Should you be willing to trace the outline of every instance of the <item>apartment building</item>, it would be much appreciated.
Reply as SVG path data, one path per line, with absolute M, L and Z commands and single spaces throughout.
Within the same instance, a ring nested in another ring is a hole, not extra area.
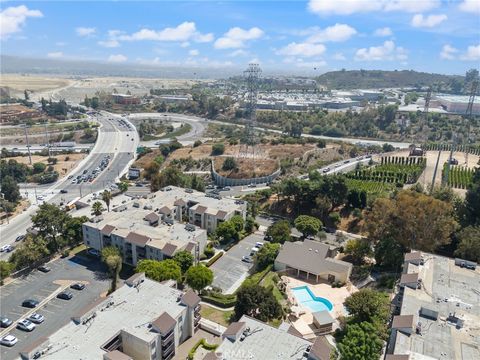
M 48 343 L 47 350 L 41 359 L 94 359 L 113 360 L 124 359 L 147 360 L 169 360 L 173 358 L 179 345 L 192 336 L 198 328 L 200 319 L 200 298 L 191 289 L 185 293 L 172 287 L 167 283 L 159 283 L 146 278 L 143 273 L 139 273 L 126 280 L 125 284 L 107 298 L 92 304 L 72 317 L 72 321 L 43 341 Z M 44 344 L 37 344 L 35 348 L 29 349 L 29 353 L 22 352 L 24 357 L 29 358 L 29 354 L 39 350 Z
M 459 259 L 453 259 L 417 251 L 405 254 L 403 270 L 396 295 L 393 301 L 394 316 L 391 325 L 391 333 L 387 348 L 386 360 L 442 359 L 463 360 L 480 359 L 480 331 L 478 325 L 480 321 L 480 304 L 479 300 L 480 292 L 478 286 L 480 282 L 480 272 L 475 263 Z

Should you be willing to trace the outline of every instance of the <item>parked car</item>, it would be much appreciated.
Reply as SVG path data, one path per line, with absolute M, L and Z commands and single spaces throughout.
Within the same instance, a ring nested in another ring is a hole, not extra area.
M 243 256 L 242 259 L 243 262 L 249 263 L 253 263 L 253 259 L 252 257 L 247 255 L 248 256 Z
M 255 247 L 259 248 L 263 247 L 264 243 L 262 242 L 256 242 Z
M 100 252 L 98 250 L 91 248 L 86 252 L 90 255 L 98 257 L 100 256 Z
M 14 248 L 10 245 L 5 245 L 0 248 L 0 252 L 7 252 L 7 253 L 12 251 L 13 249 Z
M 18 321 L 17 326 L 18 329 L 29 332 L 33 331 L 35 328 L 35 324 L 34 324 L 30 321 L 26 319 L 21 319 L 23 320 Z
M 85 288 L 85 284 L 81 283 L 75 283 L 70 286 L 70 288 L 77 290 L 83 290 Z
M 63 189 L 59 191 L 61 192 L 60 193 L 64 194 L 69 192 L 67 191 L 69 190 Z
M 254 256 L 260 249 L 256 247 L 252 247 L 250 254 L 250 256 Z
M 35 308 L 40 303 L 36 300 L 32 299 L 27 299 L 22 302 L 22 306 L 24 307 L 31 308 Z
M 51 271 L 51 267 L 50 269 L 49 267 L 45 265 L 42 265 L 37 268 L 40 272 L 47 273 Z
M 12 326 L 13 321 L 10 319 L 6 317 L 0 317 L 0 325 L 2 328 L 6 328 L 10 326 L 11 324 Z
M 61 292 L 57 295 L 57 298 L 64 300 L 68 300 L 72 299 L 73 295 L 72 293 L 65 291 Z
M 21 241 L 25 239 L 25 235 L 20 234 L 16 237 L 15 241 L 17 242 Z
M 18 341 L 18 340 L 15 336 L 8 334 L 10 335 L 3 336 L 5 337 L 0 338 L 0 344 L 3 345 L 11 347 L 15 345 Z
M 45 319 L 43 315 L 36 313 L 32 313 L 28 318 L 28 320 L 36 324 L 38 324 L 42 323 Z

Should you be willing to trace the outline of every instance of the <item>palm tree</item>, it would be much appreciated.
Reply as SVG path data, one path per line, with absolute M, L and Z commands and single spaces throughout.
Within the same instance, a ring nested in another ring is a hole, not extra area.
M 110 191 L 106 190 L 102 193 L 102 199 L 105 203 L 107 207 L 108 212 L 109 212 L 110 202 L 112 198 L 112 195 Z
M 124 181 L 123 181 L 118 185 L 119 189 L 122 193 L 128 190 L 128 183 Z
M 101 215 L 103 210 L 104 210 L 103 205 L 98 201 L 97 201 L 92 204 L 92 214 L 96 216 Z
M 109 293 L 115 292 L 117 285 L 119 274 L 122 268 L 122 257 L 120 252 L 115 246 L 109 246 L 102 249 L 101 257 L 103 262 L 107 265 L 112 281 L 111 287 Z

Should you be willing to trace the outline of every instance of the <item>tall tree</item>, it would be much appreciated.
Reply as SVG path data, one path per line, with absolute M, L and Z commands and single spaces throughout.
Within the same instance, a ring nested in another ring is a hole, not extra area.
M 258 319 L 265 322 L 269 320 L 279 318 L 282 314 L 282 308 L 271 291 L 259 285 L 248 285 L 246 286 L 242 286 L 237 292 L 237 300 L 235 304 L 235 318 L 240 319 L 242 315 L 247 315 Z
M 102 199 L 105 203 L 107 207 L 108 212 L 109 212 L 110 204 L 112 199 L 112 195 L 110 191 L 106 190 L 105 189 L 102 193 Z
M 172 259 L 169 259 L 161 261 L 151 260 L 146 259 L 140 261 L 137 265 L 136 272 L 144 272 L 147 277 L 159 282 L 170 279 L 174 280 L 178 282 L 181 280 L 181 269 L 177 262 Z
M 373 322 L 376 320 L 384 322 L 388 320 L 390 308 L 390 302 L 388 294 L 370 289 L 362 289 L 357 292 L 352 294 L 345 300 L 344 305 L 348 312 L 353 317 L 355 321 L 360 322 L 364 321 Z
M 65 241 L 64 232 L 67 227 L 68 222 L 71 220 L 71 216 L 54 204 L 43 203 L 39 208 L 35 215 L 32 216 L 33 227 L 38 230 L 38 234 L 48 242 L 48 247 L 51 252 L 55 252 L 65 245 Z
M 194 257 L 190 252 L 186 251 L 183 250 L 176 253 L 173 258 L 177 263 L 180 267 L 183 274 L 193 265 L 194 261 Z
M 457 238 L 459 242 L 456 250 L 455 255 L 464 259 L 473 261 L 480 262 L 480 226 L 468 226 L 460 231 L 457 235 Z
M 185 276 L 185 281 L 190 287 L 198 292 L 210 285 L 213 281 L 214 276 L 212 270 L 211 270 L 202 264 L 192 266 L 186 271 Z
M 268 227 L 265 235 L 269 237 L 271 242 L 278 243 L 282 244 L 291 239 L 291 226 L 289 221 L 285 220 L 277 221 Z
M 104 210 L 103 206 L 100 201 L 95 201 L 92 205 L 92 209 L 91 207 L 92 213 L 93 215 L 97 216 L 101 215 L 103 210 Z
M 364 360 L 379 359 L 383 344 L 377 333 L 375 326 L 368 322 L 363 322 L 359 323 L 347 324 L 345 334 L 341 340 L 336 344 L 342 360 Z
M 103 248 L 101 253 L 102 261 L 107 265 L 112 281 L 110 289 L 110 294 L 116 290 L 119 276 L 122 266 L 122 257 L 120 251 L 116 247 L 112 246 L 107 247 Z
M 273 264 L 279 252 L 280 248 L 280 244 L 276 243 L 265 243 L 260 249 L 255 256 L 255 261 L 257 270 L 260 271 L 264 269 Z
M 17 183 L 13 177 L 9 175 L 2 177 L 0 185 L 1 187 L 1 191 L 3 195 L 5 200 L 15 203 L 21 198 L 20 193 L 19 187 Z
M 315 235 L 320 231 L 322 224 L 322 222 L 318 219 L 314 217 L 306 215 L 301 215 L 296 218 L 294 222 L 296 229 L 302 233 L 304 237 L 306 237 L 310 235 Z

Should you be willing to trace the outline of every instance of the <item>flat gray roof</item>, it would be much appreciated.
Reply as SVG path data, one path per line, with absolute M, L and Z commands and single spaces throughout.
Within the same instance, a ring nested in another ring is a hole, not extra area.
M 274 360 L 301 359 L 304 352 L 308 348 L 313 344 L 309 341 L 295 336 L 257 320 L 244 315 L 238 322 L 244 322 L 250 333 L 241 342 L 239 338 L 234 342 L 228 339 L 224 339 L 221 345 L 217 348 L 216 353 L 223 353 L 229 359 L 251 359 L 266 360 L 264 359 Z
M 96 311 L 96 318 L 84 325 L 71 322 L 50 336 L 51 351 L 41 357 L 48 359 L 101 359 L 106 352 L 100 347 L 120 331 L 124 330 L 133 335 L 146 341 L 150 341 L 159 335 L 149 328 L 149 324 L 157 319 L 162 313 L 167 312 L 172 318 L 177 318 L 186 307 L 176 301 L 183 293 L 164 284 L 156 282 L 146 278 L 137 288 L 124 285 L 108 297 L 114 302 L 106 311 Z
M 480 359 L 480 310 L 480 269 L 470 270 L 456 266 L 453 259 L 424 253 L 425 264 L 417 267 L 423 284 L 421 289 L 412 289 L 405 286 L 401 310 L 401 315 L 414 315 L 414 326 L 420 326 L 421 334 L 414 332 L 410 335 L 398 333 L 395 343 L 394 354 L 410 354 L 410 359 L 436 359 L 440 357 L 444 359 L 463 360 Z M 419 314 L 422 308 L 439 313 L 436 321 Z M 451 313 L 463 321 L 463 326 L 459 329 L 448 318 Z

